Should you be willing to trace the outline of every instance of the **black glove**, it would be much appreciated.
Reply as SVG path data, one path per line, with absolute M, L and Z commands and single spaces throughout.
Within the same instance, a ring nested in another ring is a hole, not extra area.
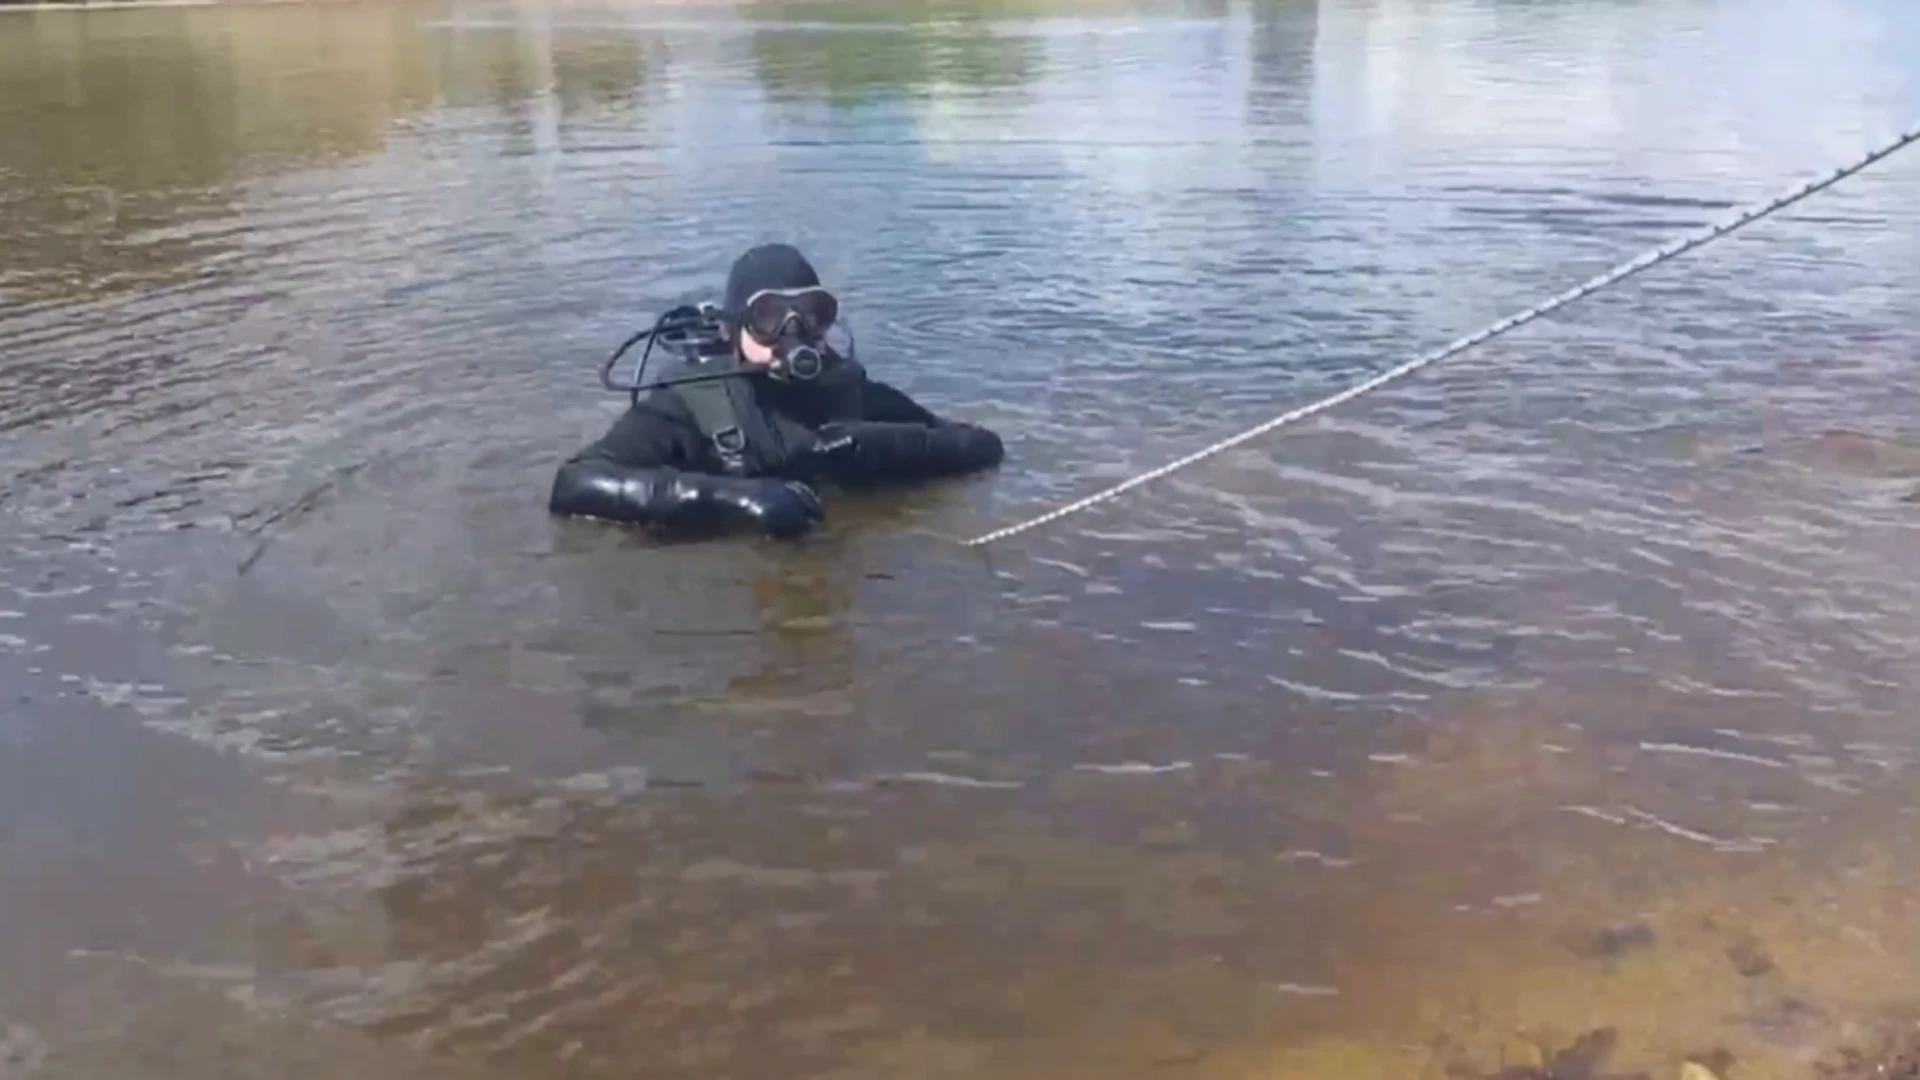
M 802 483 L 771 478 L 741 478 L 682 472 L 668 468 L 631 469 L 598 459 L 568 463 L 557 475 L 550 500 L 552 512 L 655 526 L 675 531 L 687 530 L 704 531 L 751 521 L 770 537 L 789 539 L 803 534 L 825 515 L 820 500 L 811 488 Z
M 810 486 L 798 481 L 785 481 L 769 478 L 740 479 L 734 478 L 702 477 L 706 482 L 705 497 L 723 504 L 730 504 L 756 522 L 767 536 L 782 539 L 791 539 L 803 534 L 824 517 L 824 509 L 818 496 Z

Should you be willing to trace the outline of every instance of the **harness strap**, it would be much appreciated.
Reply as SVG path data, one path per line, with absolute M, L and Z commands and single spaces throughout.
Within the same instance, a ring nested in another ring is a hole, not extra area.
M 688 407 L 696 424 L 712 446 L 726 472 L 736 475 L 750 475 L 758 471 L 770 457 L 777 457 L 777 448 L 772 445 L 773 433 L 768 430 L 747 378 L 727 378 L 679 385 L 674 388 Z

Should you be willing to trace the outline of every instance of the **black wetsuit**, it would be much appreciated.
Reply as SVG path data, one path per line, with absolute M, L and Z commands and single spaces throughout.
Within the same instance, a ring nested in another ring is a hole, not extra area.
M 835 357 L 818 380 L 790 382 L 762 374 L 730 380 L 733 419 L 744 439 L 736 454 L 725 454 L 690 405 L 688 394 L 711 394 L 704 386 L 649 389 L 603 436 L 561 465 L 548 504 L 555 514 L 593 517 L 678 531 L 706 532 L 750 524 L 775 537 L 792 537 L 806 531 L 822 514 L 814 486 L 826 481 L 850 488 L 954 476 L 996 466 L 1005 453 L 998 435 L 980 426 L 940 418 L 899 390 L 869 377 L 857 363 Z

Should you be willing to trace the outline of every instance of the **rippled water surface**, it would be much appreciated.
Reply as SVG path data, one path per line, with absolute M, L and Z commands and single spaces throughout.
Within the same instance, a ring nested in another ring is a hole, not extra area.
M 1741 1077 L 1795 1076 L 1920 1014 L 1915 759 L 1920 752 L 1920 151 L 1407 383 L 981 554 L 952 543 L 1191 449 L 1446 340 L 1863 150 L 1920 115 L 1920 11 L 1907 0 L 1343 0 L 940 3 L 289 7 L 0 12 L 0 687 L 0 1076 L 595 1077 L 1672 1076 L 1689 1054 Z M 802 243 L 842 292 L 868 366 L 933 406 L 1002 430 L 1011 453 L 997 475 L 874 501 L 837 498 L 827 530 L 798 549 L 742 540 L 666 549 L 543 511 L 550 471 L 622 407 L 593 377 L 603 351 L 668 303 L 704 296 L 743 246 L 772 236 Z

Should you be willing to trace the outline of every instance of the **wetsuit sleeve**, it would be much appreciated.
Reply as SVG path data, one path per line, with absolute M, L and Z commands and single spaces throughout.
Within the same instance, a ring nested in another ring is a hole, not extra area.
M 872 484 L 942 478 L 966 474 L 997 466 L 1004 458 L 1004 445 L 995 433 L 979 425 L 945 419 L 913 401 L 907 394 L 870 378 L 863 393 L 865 422 L 841 425 L 823 433 L 822 448 L 828 451 L 832 478 L 847 484 Z
M 903 391 L 881 381 L 868 379 L 862 395 L 862 419 L 870 421 L 892 423 L 913 423 L 931 426 L 941 424 L 941 418 L 915 401 Z
M 570 462 L 597 461 L 632 469 L 684 467 L 691 463 L 697 430 L 683 411 L 667 407 L 666 403 L 644 398 L 621 415 L 608 431 L 573 457 Z
M 792 537 L 804 532 L 823 515 L 817 496 L 806 486 L 770 478 L 748 478 L 714 475 L 696 469 L 700 432 L 685 413 L 643 400 L 622 416 L 606 434 L 563 463 L 555 475 L 548 507 L 556 515 L 590 517 L 681 532 L 714 532 L 740 526 L 755 526 L 773 537 Z

